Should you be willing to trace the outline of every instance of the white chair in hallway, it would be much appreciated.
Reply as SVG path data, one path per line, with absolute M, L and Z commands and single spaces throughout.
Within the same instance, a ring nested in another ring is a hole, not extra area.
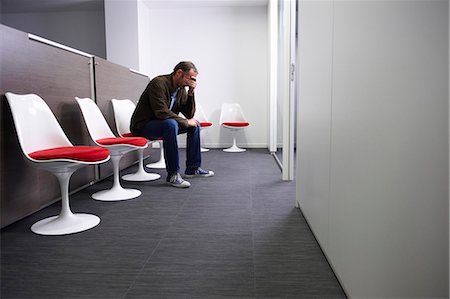
M 145 166 L 149 168 L 160 169 L 164 169 L 166 168 L 166 164 L 164 155 L 163 140 L 161 139 L 157 139 L 159 140 L 153 140 L 153 142 L 158 142 L 160 150 L 160 157 L 158 161 L 151 163 L 150 163 Z
M 194 116 L 194 118 L 198 120 L 199 122 L 201 131 L 212 126 L 212 124 L 208 119 L 203 109 L 199 103 L 196 103 L 196 112 Z M 201 147 L 201 152 L 208 152 L 209 150 L 210 149 Z
M 116 127 L 118 134 L 122 137 L 133 137 L 130 131 L 130 124 L 132 115 L 135 109 L 135 105 L 132 101 L 128 99 L 121 100 L 115 99 L 111 101 L 114 113 Z M 137 172 L 131 174 L 127 174 L 121 177 L 123 180 L 132 181 L 150 181 L 159 179 L 161 175 L 154 173 L 149 173 L 144 170 L 143 160 L 144 160 L 144 148 L 138 148 L 139 159 L 139 163 Z
M 88 130 L 92 140 L 98 145 L 109 149 L 114 170 L 113 178 L 115 179 L 111 189 L 97 192 L 92 195 L 92 198 L 102 201 L 114 201 L 125 200 L 135 198 L 141 195 L 141 191 L 136 189 L 126 189 L 121 186 L 119 174 L 119 162 L 123 155 L 130 151 L 140 149 L 145 149 L 147 146 L 147 139 L 139 137 L 116 137 L 111 130 L 98 106 L 89 98 L 81 98 L 75 97 L 79 105 Z
M 96 146 L 74 146 L 68 139 L 53 113 L 43 99 L 37 95 L 33 94 L 20 95 L 7 92 L 6 96 L 11 110 L 17 135 L 21 149 L 28 163 L 37 168 L 51 172 L 56 176 L 59 182 L 61 191 L 61 210 L 59 215 L 46 218 L 35 223 L 30 227 L 34 233 L 44 235 L 64 235 L 87 230 L 99 224 L 100 218 L 93 214 L 72 213 L 69 201 L 69 182 L 72 175 L 77 169 L 90 165 L 100 164 L 110 159 L 109 150 Z
M 223 149 L 223 151 L 228 152 L 243 152 L 247 149 L 239 148 L 236 143 L 236 135 L 237 131 L 241 130 L 250 125 L 245 117 L 241 107 L 238 103 L 224 103 L 221 108 L 220 123 L 223 127 L 229 129 L 233 134 L 233 145 L 229 148 Z

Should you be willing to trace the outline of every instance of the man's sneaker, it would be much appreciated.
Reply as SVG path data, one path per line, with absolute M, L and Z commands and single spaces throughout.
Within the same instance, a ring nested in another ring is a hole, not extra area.
M 203 169 L 199 167 L 199 168 L 191 170 L 186 170 L 184 176 L 188 178 L 195 177 L 209 177 L 214 176 L 214 172 L 213 171 L 209 171 L 203 170 Z
M 187 181 L 183 180 L 183 179 L 179 173 L 175 173 L 173 174 L 168 176 L 166 180 L 167 183 L 174 187 L 181 188 L 187 188 L 191 186 L 191 184 Z

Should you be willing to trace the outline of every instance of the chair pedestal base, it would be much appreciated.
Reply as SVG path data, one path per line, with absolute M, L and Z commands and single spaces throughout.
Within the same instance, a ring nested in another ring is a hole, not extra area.
M 247 149 L 240 148 L 236 146 L 232 146 L 232 147 L 224 149 L 222 150 L 225 152 L 245 152 L 246 150 Z
M 233 138 L 233 145 L 229 148 L 223 149 L 224 152 L 245 152 L 246 150 L 247 149 L 239 148 L 236 143 L 236 138 Z
M 165 161 L 164 159 L 160 159 L 159 161 L 152 163 L 147 164 L 146 167 L 150 168 L 159 169 L 164 169 L 166 168 Z
M 126 181 L 151 181 L 156 180 L 160 178 L 160 175 L 155 173 L 148 173 L 144 170 L 143 161 L 143 149 L 139 149 L 138 151 L 139 155 L 139 162 L 138 169 L 135 173 L 129 174 L 122 176 L 122 179 Z
M 141 191 L 136 189 L 125 189 L 120 186 L 114 186 L 112 189 L 100 191 L 93 194 L 92 193 L 92 198 L 96 200 L 103 201 L 118 201 L 132 199 L 137 197 L 141 195 Z
M 67 163 L 69 164 L 60 166 L 57 171 L 53 172 L 51 168 L 49 168 L 57 178 L 59 182 L 61 191 L 61 210 L 59 215 L 46 218 L 34 223 L 31 227 L 31 231 L 37 234 L 44 235 L 65 235 L 84 231 L 97 226 L 100 222 L 100 218 L 95 215 L 79 213 L 75 214 L 71 212 L 69 201 L 69 180 L 74 171 L 83 166 L 80 164 Z
M 159 161 L 152 163 L 147 164 L 146 167 L 150 168 L 159 169 L 165 169 L 166 167 L 165 159 L 164 156 L 164 152 L 163 143 L 164 142 L 160 141 L 160 157 Z
M 75 233 L 87 230 L 96 226 L 100 223 L 100 218 L 94 215 L 88 214 L 80 214 L 82 213 L 74 214 L 70 213 L 63 216 L 62 215 L 46 218 L 35 223 L 31 227 L 32 232 L 42 235 L 62 235 Z
M 110 151 L 111 161 L 113 165 L 114 171 L 113 177 L 114 181 L 113 185 L 111 189 L 107 190 L 100 191 L 92 194 L 92 198 L 96 200 L 103 201 L 118 201 L 132 199 L 137 197 L 142 194 L 140 190 L 134 189 L 125 189 L 121 186 L 120 182 L 119 171 L 119 162 L 123 154 L 115 154 Z
M 122 176 L 122 179 L 126 181 L 151 181 L 156 180 L 160 178 L 160 175 L 155 173 L 148 173 L 143 170 L 132 174 L 129 174 Z
M 200 151 L 202 152 L 206 152 L 210 151 L 210 149 L 201 147 Z M 201 126 L 200 134 L 203 130 L 204 131 L 205 128 L 209 128 L 208 127 L 204 127 L 203 129 Z

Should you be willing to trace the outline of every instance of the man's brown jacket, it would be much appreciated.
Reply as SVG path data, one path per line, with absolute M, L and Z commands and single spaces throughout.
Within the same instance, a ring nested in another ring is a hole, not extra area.
M 149 120 L 163 120 L 171 118 L 175 119 L 181 128 L 187 128 L 188 124 L 187 119 L 193 118 L 195 111 L 195 102 L 194 95 L 190 96 L 189 97 L 184 87 L 180 87 L 178 92 L 176 98 L 173 108 L 169 110 L 171 99 L 171 94 L 173 94 L 177 88 L 173 83 L 171 74 L 158 76 L 151 80 L 142 94 L 132 116 L 130 127 L 131 133 L 138 136 L 141 130 Z M 177 114 L 181 113 L 187 118 L 183 118 Z

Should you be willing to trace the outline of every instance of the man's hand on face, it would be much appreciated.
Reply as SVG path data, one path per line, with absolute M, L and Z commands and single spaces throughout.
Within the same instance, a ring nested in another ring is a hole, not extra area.
M 188 91 L 188 95 L 192 96 L 197 85 L 196 78 L 192 76 L 191 78 L 187 80 L 187 84 L 189 87 Z

